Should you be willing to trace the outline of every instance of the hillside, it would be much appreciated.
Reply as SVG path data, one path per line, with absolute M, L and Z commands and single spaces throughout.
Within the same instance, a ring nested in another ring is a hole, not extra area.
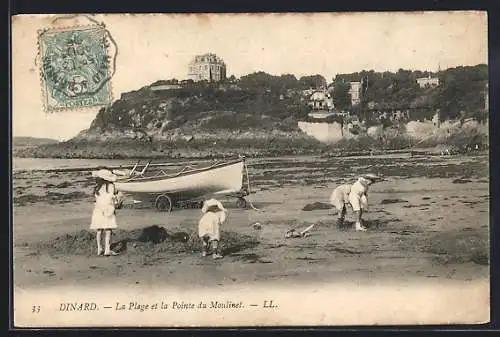
M 485 105 L 485 92 L 488 81 L 488 66 L 484 64 L 473 66 L 463 66 L 451 68 L 434 73 L 399 69 L 396 73 L 384 72 L 364 71 L 348 74 L 338 74 L 334 80 L 333 91 L 333 96 L 337 107 L 348 110 L 352 109 L 357 110 L 372 104 L 375 109 L 396 108 L 411 108 L 416 109 L 416 119 L 427 117 L 424 108 L 437 109 L 441 110 L 441 117 L 445 120 L 469 116 L 480 117 Z M 357 81 L 362 83 L 362 101 L 360 107 L 352 107 L 347 93 L 350 81 Z M 417 83 L 417 78 L 432 77 L 439 79 L 439 86 L 435 88 L 420 88 Z
M 126 93 L 108 109 L 102 109 L 89 128 L 78 137 L 103 136 L 109 133 L 121 133 L 126 137 L 130 137 L 134 133 L 141 133 L 158 139 L 167 138 L 180 134 L 189 134 L 195 132 L 207 133 L 211 134 L 215 131 L 230 132 L 256 129 L 265 131 L 274 130 L 288 132 L 297 130 L 296 121 L 307 116 L 308 110 L 298 99 L 290 98 L 281 100 L 276 93 L 208 86 L 203 88 L 185 87 L 180 89 L 162 90 L 155 91 L 148 86 L 137 91 Z
M 77 157 L 118 157 L 210 156 L 215 155 L 254 154 L 280 152 L 299 153 L 320 147 L 319 142 L 305 135 L 298 129 L 297 122 L 307 116 L 309 109 L 298 94 L 282 97 L 277 93 L 265 90 L 248 89 L 227 85 L 218 86 L 204 85 L 191 85 L 179 89 L 161 90 L 154 90 L 154 86 L 147 86 L 135 91 L 125 93 L 109 107 L 101 109 L 89 128 L 71 140 L 55 145 L 44 145 L 26 152 L 24 156 Z
M 180 85 L 177 80 L 159 81 L 135 91 L 124 93 L 111 106 L 101 109 L 89 128 L 71 140 L 55 144 L 44 144 L 18 151 L 18 155 L 27 157 L 106 158 L 205 157 L 222 156 L 238 154 L 251 155 L 274 155 L 322 153 L 333 149 L 304 133 L 298 128 L 298 122 L 306 120 L 309 112 L 307 90 L 326 86 L 326 81 L 321 75 L 305 76 L 299 79 L 289 74 L 278 76 L 258 72 L 218 84 L 184 81 Z M 436 88 L 419 88 L 415 79 L 428 74 L 417 71 L 400 70 L 396 73 L 365 71 L 359 73 L 340 75 L 329 86 L 336 108 L 354 112 L 367 126 L 380 126 L 388 131 L 376 137 L 361 134 L 349 141 L 349 148 L 365 147 L 387 149 L 398 149 L 410 146 L 413 142 L 405 132 L 403 122 L 392 125 L 374 117 L 372 109 L 367 109 L 371 104 L 375 109 L 412 108 L 411 120 L 421 121 L 431 118 L 438 108 L 443 120 L 472 118 L 480 121 L 488 118 L 485 108 L 484 91 L 487 80 L 487 66 L 479 65 L 472 67 L 460 67 L 448 69 L 439 73 L 440 85 Z M 360 105 L 351 106 L 347 95 L 348 85 L 352 81 L 363 80 L 363 98 Z M 339 142 L 335 147 L 342 149 L 346 142 Z M 364 138 L 363 145 L 358 138 Z
M 12 146 L 17 148 L 20 147 L 26 147 L 43 145 L 50 144 L 54 144 L 58 143 L 58 141 L 54 139 L 47 138 L 25 137 L 13 137 L 12 140 Z

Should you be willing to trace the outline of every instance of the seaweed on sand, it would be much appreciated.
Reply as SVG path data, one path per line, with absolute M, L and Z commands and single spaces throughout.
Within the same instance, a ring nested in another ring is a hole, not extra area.
M 112 239 L 113 243 L 111 248 L 123 253 L 128 253 L 142 255 L 156 253 L 164 253 L 175 254 L 199 252 L 201 249 L 202 243 L 196 232 L 190 230 L 184 231 L 170 232 L 163 227 L 156 225 L 133 230 L 118 230 L 114 231 Z M 44 251 L 52 255 L 81 255 L 90 256 L 96 254 L 96 233 L 84 230 L 74 233 L 69 233 L 59 236 L 47 241 L 37 242 L 32 244 L 20 243 L 20 244 L 40 251 Z M 251 236 L 241 234 L 229 231 L 221 231 L 221 241 L 223 252 L 227 254 L 237 252 L 245 249 L 254 247 L 259 244 L 258 240 Z

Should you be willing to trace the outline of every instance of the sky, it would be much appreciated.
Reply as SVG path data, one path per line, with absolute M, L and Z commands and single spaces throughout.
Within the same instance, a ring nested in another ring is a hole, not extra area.
M 103 22 L 116 43 L 116 71 L 111 80 L 113 95 L 116 100 L 124 92 L 138 89 L 157 80 L 174 78 L 186 79 L 188 64 L 195 55 L 213 51 L 227 63 L 227 74 L 238 77 L 257 71 L 264 71 L 274 75 L 293 74 L 297 76 L 321 74 L 330 82 L 336 74 L 372 69 L 376 71 L 396 71 L 400 68 L 436 71 L 440 67 L 444 69 L 454 66 L 488 64 L 487 27 L 487 16 L 485 12 L 441 12 L 381 13 L 272 14 L 104 14 L 92 16 L 93 21 Z M 44 113 L 37 57 L 37 30 L 57 25 L 90 24 L 86 17 L 53 21 L 56 16 L 38 15 L 15 16 L 12 25 L 12 135 L 54 138 L 60 140 L 69 139 L 88 127 L 99 109 L 92 108 L 81 111 L 66 111 L 50 114 Z

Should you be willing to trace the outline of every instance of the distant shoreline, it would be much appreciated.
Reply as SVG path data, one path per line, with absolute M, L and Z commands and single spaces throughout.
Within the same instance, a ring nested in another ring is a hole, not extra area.
M 176 156 L 158 155 L 128 156 L 105 156 L 107 155 L 89 157 L 77 156 L 72 157 L 66 156 L 38 156 L 36 157 L 13 155 L 13 158 L 26 159 L 56 159 L 60 160 L 64 159 L 99 160 L 172 160 L 176 161 L 191 160 L 231 159 L 240 156 L 248 158 L 267 158 L 307 156 L 318 156 L 323 158 L 328 157 L 333 158 L 340 157 L 358 157 L 406 154 L 413 156 L 423 155 L 432 156 L 444 155 L 435 149 L 427 148 L 416 148 L 414 149 L 386 150 L 366 151 L 342 151 L 341 149 L 333 151 L 320 151 L 296 154 L 286 153 L 266 153 L 256 154 L 230 153 L 214 154 L 198 155 L 194 154 L 190 155 L 180 155 Z M 482 151 L 475 151 L 474 154 L 480 155 L 489 153 L 486 149 Z
M 302 147 L 295 144 L 286 145 L 282 144 L 275 146 L 270 145 L 266 148 L 261 146 L 223 147 L 212 148 L 204 146 L 201 149 L 196 146 L 183 148 L 173 148 L 162 150 L 152 149 L 146 144 L 136 143 L 137 148 L 132 144 L 126 144 L 122 146 L 114 146 L 111 150 L 93 143 L 94 149 L 88 149 L 88 144 L 75 148 L 68 148 L 62 144 L 52 144 L 47 146 L 35 147 L 13 148 L 13 157 L 24 158 L 81 159 L 169 159 L 173 160 L 192 159 L 214 159 L 227 158 L 241 156 L 257 158 L 272 157 L 311 155 L 322 156 L 340 157 L 349 156 L 359 156 L 379 154 L 402 153 L 410 153 L 411 149 L 371 150 L 352 150 L 339 148 L 335 148 L 322 144 L 313 144 L 317 146 L 311 146 L 311 144 L 306 144 Z
M 234 135 L 230 133 L 216 134 L 198 134 L 194 137 L 190 137 L 178 135 L 174 137 L 161 139 L 139 139 L 112 134 L 83 135 L 65 142 L 42 144 L 35 144 L 31 146 L 13 144 L 12 155 L 21 158 L 97 159 L 145 159 L 149 160 L 164 159 L 191 159 L 195 160 L 212 159 L 224 159 L 242 156 L 253 158 L 292 156 L 313 156 L 346 157 L 402 153 L 431 155 L 436 154 L 467 154 L 488 151 L 488 139 L 482 130 L 472 130 L 461 129 L 436 137 L 412 137 L 406 133 L 393 132 L 376 136 L 361 135 L 355 138 L 344 138 L 334 143 L 324 143 L 308 135 L 298 132 L 290 133 L 257 131 Z

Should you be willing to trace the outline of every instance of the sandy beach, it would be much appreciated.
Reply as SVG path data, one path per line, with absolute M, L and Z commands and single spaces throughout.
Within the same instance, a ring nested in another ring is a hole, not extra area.
M 370 158 L 326 159 L 306 157 L 293 160 L 288 158 L 248 160 L 253 193 L 248 198 L 258 210 L 235 208 L 233 199 L 222 200 L 229 209 L 229 218 L 223 229 L 224 260 L 216 261 L 201 257 L 197 242 L 141 242 L 127 245 L 119 256 L 104 258 L 95 255 L 94 233 L 88 230 L 92 204 L 92 181 L 88 172 L 54 173 L 47 174 L 40 171 L 18 172 L 14 174 L 14 274 L 16 286 L 26 289 L 43 286 L 90 285 L 97 283 L 154 285 L 163 283 L 183 287 L 240 284 L 255 284 L 277 280 L 282 284 L 313 281 L 340 282 L 351 280 L 368 283 L 385 279 L 418 282 L 431 278 L 468 281 L 489 278 L 489 189 L 487 157 L 460 157 L 395 158 Z M 388 179 L 371 187 L 369 212 L 365 216 L 368 233 L 358 233 L 348 226 L 353 224 L 353 213 L 348 211 L 347 228 L 340 229 L 335 226 L 336 215 L 333 209 L 302 210 L 307 204 L 326 203 L 333 188 L 339 184 L 355 179 L 356 175 L 366 171 L 382 173 Z M 147 205 L 121 208 L 117 214 L 120 229 L 113 236 L 114 241 L 153 225 L 163 227 L 170 233 L 182 232 L 195 237 L 200 209 L 176 209 L 171 213 L 162 213 Z M 310 237 L 285 240 L 284 233 L 291 228 L 301 229 L 316 223 Z
M 487 156 L 415 157 L 395 155 L 382 157 L 323 158 L 313 157 L 248 159 L 252 194 L 246 198 L 255 208 L 238 209 L 234 198 L 220 199 L 230 212 L 221 234 L 224 259 L 217 260 L 201 256 L 197 228 L 200 210 L 176 208 L 170 213 L 159 212 L 147 203 L 125 206 L 117 211 L 119 229 L 114 232 L 112 245 L 121 255 L 110 257 L 96 256 L 95 234 L 88 228 L 93 205 L 91 172 L 48 172 L 18 169 L 14 174 L 14 275 L 17 324 L 28 326 L 193 326 L 314 325 L 430 324 L 487 322 L 489 315 L 489 173 Z M 336 227 L 336 211 L 327 205 L 331 192 L 338 184 L 354 181 L 358 175 L 368 171 L 381 174 L 387 179 L 370 187 L 370 208 L 364 217 L 368 232 L 354 232 L 354 216 L 349 209 L 345 228 Z M 83 301 L 95 303 L 97 310 L 87 312 L 61 311 L 61 305 Z M 284 238 L 289 229 L 301 230 L 315 223 L 309 237 Z M 200 299 L 211 303 L 239 305 L 241 309 L 202 309 Z M 175 310 L 181 303 L 191 305 L 193 309 Z M 139 311 L 148 305 L 161 309 Z M 132 307 L 121 311 L 119 302 Z M 269 307 L 268 298 L 280 305 Z

